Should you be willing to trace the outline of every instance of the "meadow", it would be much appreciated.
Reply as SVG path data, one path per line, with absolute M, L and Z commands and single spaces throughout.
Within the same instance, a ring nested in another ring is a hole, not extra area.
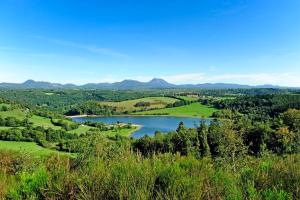
M 147 111 L 139 112 L 135 113 L 135 115 L 161 115 L 180 116 L 188 116 L 201 117 L 206 118 L 211 117 L 214 112 L 218 111 L 217 109 L 210 106 L 204 105 L 203 105 L 200 103 L 193 103 L 191 104 L 177 107 L 160 109 Z
M 101 135 L 106 136 L 113 137 L 117 135 L 121 136 L 128 137 L 134 132 L 140 128 L 138 125 L 133 125 L 129 128 L 121 128 L 123 127 L 112 129 L 114 130 L 107 130 L 101 131 Z M 81 125 L 76 129 L 68 131 L 68 133 L 77 134 L 83 134 L 91 130 L 97 130 L 96 128 L 85 125 Z
M 164 108 L 169 104 L 176 103 L 174 102 L 178 101 L 177 99 L 168 97 L 144 97 L 146 98 L 141 98 L 132 100 L 128 100 L 119 102 L 101 102 L 98 104 L 114 107 L 116 107 L 116 111 L 121 113 L 126 112 L 130 113 L 131 112 L 144 110 L 155 109 Z M 146 103 L 144 102 L 149 103 L 149 106 L 147 106 L 143 107 L 143 106 L 140 107 L 134 106 L 138 103 Z
M 187 101 L 189 101 L 193 102 L 199 100 L 199 98 L 200 97 L 191 95 L 189 96 L 177 96 L 177 98 Z
M 12 109 L 14 110 L 4 111 L 0 111 L 0 116 L 4 118 L 9 117 L 14 117 L 20 120 L 21 120 L 25 119 L 27 111 L 26 110 L 16 109 Z
M 33 115 L 29 118 L 29 122 L 32 122 L 34 126 L 41 126 L 45 128 L 51 128 L 57 130 L 62 128 L 60 126 L 56 126 L 52 124 L 51 120 L 48 118 L 43 117 L 35 115 Z
M 63 126 L 60 126 L 56 125 L 51 122 L 51 119 L 33 114 L 28 116 L 28 120 L 31 124 L 32 122 L 33 127 L 42 127 L 46 129 L 50 128 L 56 130 L 61 130 Z M 140 127 L 135 125 L 130 128 L 119 128 L 111 130 L 103 131 L 102 132 L 103 135 L 112 136 L 116 135 L 129 136 L 136 130 Z M 0 113 L 0 117 L 4 118 L 9 117 L 13 117 L 19 120 L 24 120 L 29 112 L 27 109 L 27 111 L 20 109 L 13 109 L 15 110 L 1 111 Z M 78 134 L 84 134 L 88 132 L 90 130 L 95 130 L 95 127 L 93 127 L 86 125 L 79 125 L 78 128 L 73 129 L 66 132 L 80 135 Z M 0 126 L 0 130 L 7 130 L 13 128 L 23 129 L 25 128 L 20 126 L 14 127 Z M 74 124 L 74 122 L 73 122 L 66 119 L 60 121 L 68 126 L 69 126 Z M 60 120 L 54 118 L 53 122 L 56 123 Z
M 0 151 L 3 150 L 12 151 L 16 151 L 24 153 L 28 153 L 32 155 L 40 156 L 44 156 L 52 154 L 63 154 L 67 155 L 67 153 L 61 152 L 54 150 L 42 147 L 38 145 L 34 142 L 26 142 L 8 141 L 1 141 L 0 139 Z

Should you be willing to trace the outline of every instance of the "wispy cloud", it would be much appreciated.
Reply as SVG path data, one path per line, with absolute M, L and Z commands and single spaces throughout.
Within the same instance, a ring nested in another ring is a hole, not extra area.
M 97 47 L 96 45 L 90 45 L 78 43 L 70 41 L 56 39 L 44 37 L 42 36 L 30 36 L 30 37 L 46 41 L 59 45 L 63 46 L 76 48 L 81 49 L 88 51 L 92 53 L 110 56 L 123 58 L 127 58 L 129 57 L 127 54 L 121 53 L 112 49 L 108 48 Z

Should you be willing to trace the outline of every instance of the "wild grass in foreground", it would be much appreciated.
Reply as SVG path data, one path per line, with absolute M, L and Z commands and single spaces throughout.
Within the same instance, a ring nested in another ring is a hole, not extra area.
M 54 155 L 40 159 L 19 153 L 8 151 L 0 151 L 0 199 L 128 199 L 225 199 L 300 199 L 300 156 L 295 154 L 284 157 L 270 155 L 259 158 L 249 157 L 247 159 L 239 160 L 239 164 L 235 171 L 224 161 L 221 165 L 217 165 L 212 159 L 208 158 L 197 159 L 193 157 L 173 154 L 160 154 L 149 157 L 143 157 L 115 144 L 109 144 L 105 142 L 99 142 L 92 154 L 87 151 L 76 158 L 63 157 Z

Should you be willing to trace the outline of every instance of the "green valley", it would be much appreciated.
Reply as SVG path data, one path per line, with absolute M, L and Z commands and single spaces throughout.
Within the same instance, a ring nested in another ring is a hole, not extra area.
M 297 90 L 271 90 L 262 89 L 225 91 L 221 90 L 201 91 L 172 91 L 168 90 L 138 91 L 119 91 L 115 94 L 110 91 L 84 90 L 37 90 L 31 90 L 29 96 L 27 90 L 0 90 L 0 199 L 211 199 L 299 199 L 299 184 L 300 108 L 300 96 Z M 130 122 L 134 118 L 138 121 L 149 122 L 155 129 L 145 125 L 139 126 Z M 91 116 L 71 118 L 65 114 L 82 114 Z M 109 118 L 115 122 L 111 124 L 101 122 Z M 143 134 L 134 136 L 143 129 Z M 130 120 L 123 124 L 122 119 Z M 179 119 L 185 121 L 173 123 Z M 171 125 L 173 129 L 164 129 Z M 77 102 L 73 99 L 82 99 Z M 190 122 L 190 126 L 185 125 Z

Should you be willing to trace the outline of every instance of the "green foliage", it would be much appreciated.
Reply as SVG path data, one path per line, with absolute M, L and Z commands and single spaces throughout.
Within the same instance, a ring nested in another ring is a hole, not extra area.
M 292 155 L 285 158 L 276 156 L 272 156 L 260 158 L 249 158 L 244 166 L 233 171 L 228 168 L 226 162 L 221 166 L 215 165 L 213 160 L 207 158 L 197 159 L 192 156 L 181 156 L 177 154 L 160 154 L 149 157 L 143 157 L 130 151 L 125 143 L 117 145 L 104 139 L 96 141 L 96 146 L 85 151 L 76 158 L 72 158 L 57 156 L 51 156 L 37 162 L 37 158 L 26 159 L 9 152 L 0 152 L 0 173 L 8 183 L 2 191 L 6 191 L 0 197 L 11 199 L 256 199 L 300 199 L 300 173 L 300 155 Z M 19 163 L 12 176 L 8 169 L 11 163 Z
M 37 171 L 31 174 L 26 172 L 21 173 L 20 178 L 16 187 L 11 190 L 7 195 L 8 200 L 9 199 L 39 199 L 43 198 L 43 194 L 45 189 L 46 189 L 48 176 L 44 168 L 38 168 Z
M 250 117 L 255 120 L 267 120 L 271 117 L 278 116 L 279 114 L 284 112 L 291 108 L 300 109 L 300 94 L 290 94 L 270 95 L 265 94 L 263 95 L 241 96 L 237 98 L 233 99 L 229 99 L 220 103 L 224 104 L 221 106 L 233 110 L 235 110 L 241 113 L 246 114 Z

